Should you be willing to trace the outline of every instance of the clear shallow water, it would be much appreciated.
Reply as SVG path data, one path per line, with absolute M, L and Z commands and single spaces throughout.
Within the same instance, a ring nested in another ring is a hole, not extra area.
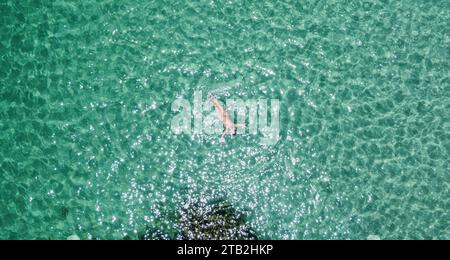
M 65 238 L 75 233 L 82 238 L 121 239 L 126 236 L 133 238 L 147 226 L 166 227 L 176 226 L 174 212 L 189 198 L 215 199 L 224 198 L 247 217 L 259 238 L 280 239 L 365 239 L 371 234 L 386 239 L 449 239 L 449 166 L 450 140 L 449 3 L 445 1 L 280 1 L 201 1 L 187 4 L 182 1 L 81 1 L 4 1 L 0 5 L 0 238 L 5 239 Z M 224 96 L 247 98 L 277 98 L 281 100 L 281 141 L 274 147 L 260 147 L 258 138 L 249 135 L 230 139 L 225 146 L 219 145 L 219 137 L 207 136 L 200 139 L 174 135 L 170 133 L 171 103 L 177 97 L 192 98 L 193 90 L 218 91 Z

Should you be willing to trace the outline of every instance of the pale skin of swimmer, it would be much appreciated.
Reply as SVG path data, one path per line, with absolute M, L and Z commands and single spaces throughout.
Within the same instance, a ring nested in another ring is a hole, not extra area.
M 231 135 L 235 135 L 236 133 L 237 128 L 243 128 L 246 126 L 244 125 L 238 124 L 234 124 L 229 115 L 229 114 L 223 107 L 216 97 L 210 93 L 208 93 L 208 96 L 213 104 L 217 113 L 219 120 L 224 123 L 223 124 L 225 129 L 221 137 L 221 141 L 224 141 L 224 136 L 228 133 Z

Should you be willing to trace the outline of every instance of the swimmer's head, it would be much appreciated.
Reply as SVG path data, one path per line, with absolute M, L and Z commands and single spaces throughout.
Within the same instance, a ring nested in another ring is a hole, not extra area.
M 237 128 L 234 128 L 233 132 L 233 136 L 236 136 L 237 134 Z

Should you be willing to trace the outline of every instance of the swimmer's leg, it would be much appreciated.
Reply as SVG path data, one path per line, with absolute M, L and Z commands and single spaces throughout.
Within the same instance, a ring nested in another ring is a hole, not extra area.
M 229 130 L 225 129 L 221 137 L 221 141 L 224 142 L 225 141 L 224 138 L 228 131 Z

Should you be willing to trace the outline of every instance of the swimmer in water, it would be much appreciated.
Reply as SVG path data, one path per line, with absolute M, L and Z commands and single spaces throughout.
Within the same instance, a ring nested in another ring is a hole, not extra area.
M 219 120 L 224 123 L 223 124 L 225 129 L 221 137 L 221 141 L 224 142 L 224 138 L 227 133 L 231 135 L 236 135 L 237 133 L 237 129 L 239 128 L 243 128 L 246 126 L 244 125 L 238 124 L 234 124 L 228 112 L 222 106 L 215 96 L 208 92 L 208 96 L 213 104 L 217 113 Z

